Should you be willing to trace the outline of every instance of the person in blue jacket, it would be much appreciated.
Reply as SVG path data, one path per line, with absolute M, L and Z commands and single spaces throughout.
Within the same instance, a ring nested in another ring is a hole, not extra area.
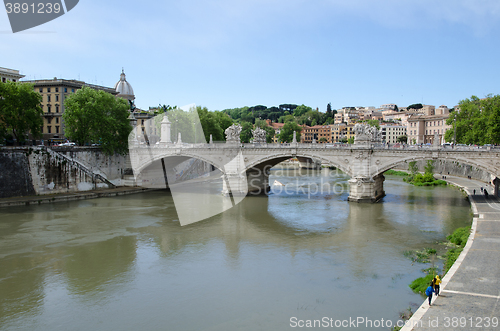
M 426 288 L 425 294 L 428 296 L 429 306 L 431 306 L 432 293 L 436 292 L 435 291 L 433 285 L 434 285 L 432 281 L 427 289 Z

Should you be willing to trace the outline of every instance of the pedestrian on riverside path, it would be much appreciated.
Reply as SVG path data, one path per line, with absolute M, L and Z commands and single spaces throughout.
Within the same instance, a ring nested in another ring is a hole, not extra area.
M 480 188 L 481 192 L 482 194 L 483 192 L 483 187 Z
M 429 306 L 431 306 L 432 293 L 436 292 L 435 291 L 433 285 L 434 282 L 432 280 L 429 286 L 426 290 L 425 293 L 428 297 Z
M 486 200 L 488 197 L 488 193 L 486 189 L 484 189 L 484 194 Z
M 440 285 L 441 281 L 438 274 L 434 278 L 433 283 L 434 281 L 434 288 L 436 296 L 439 296 L 440 289 Z
M 473 193 L 474 196 L 476 192 L 476 191 L 474 188 Z

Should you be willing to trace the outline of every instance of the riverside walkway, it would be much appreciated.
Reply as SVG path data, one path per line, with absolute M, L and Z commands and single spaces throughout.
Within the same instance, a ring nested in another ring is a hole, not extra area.
M 492 186 L 480 182 L 459 177 L 447 176 L 447 182 L 461 187 L 468 193 L 474 215 L 470 238 L 462 253 L 453 266 L 444 277 L 441 286 L 441 296 L 433 296 L 432 306 L 428 305 L 427 298 L 402 330 L 406 331 L 419 330 L 500 330 L 500 203 L 497 198 L 490 196 L 486 200 L 480 188 L 487 188 L 488 193 L 492 192 Z

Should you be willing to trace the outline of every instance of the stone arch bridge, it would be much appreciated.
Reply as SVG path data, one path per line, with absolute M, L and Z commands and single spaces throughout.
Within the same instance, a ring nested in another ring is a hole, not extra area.
M 194 158 L 208 163 L 221 171 L 226 178 L 223 189 L 225 193 L 250 193 L 257 194 L 269 191 L 269 169 L 280 162 L 293 157 L 299 157 L 319 159 L 324 163 L 334 165 L 351 177 L 349 181 L 350 187 L 349 201 L 366 202 L 375 202 L 385 195 L 383 184 L 384 180 L 383 173 L 401 163 L 420 160 L 436 160 L 457 161 L 487 171 L 495 177 L 495 195 L 498 195 L 500 172 L 500 149 L 490 148 L 483 149 L 464 147 L 460 149 L 444 148 L 437 146 L 410 146 L 403 148 L 393 148 L 367 141 L 357 140 L 353 145 L 341 146 L 322 144 L 303 144 L 299 143 L 279 144 L 256 143 L 252 144 L 242 144 L 237 141 L 229 141 L 225 143 L 192 144 L 182 143 L 159 143 L 153 146 L 142 145 L 137 142 L 130 144 L 130 157 L 135 176 L 139 176 L 156 164 L 165 179 L 162 185 L 166 184 L 168 170 L 189 159 Z

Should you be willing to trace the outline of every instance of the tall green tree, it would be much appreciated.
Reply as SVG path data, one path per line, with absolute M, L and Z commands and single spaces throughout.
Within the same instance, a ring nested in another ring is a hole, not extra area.
M 300 132 L 302 131 L 302 127 L 300 127 L 297 123 L 293 122 L 286 122 L 285 124 L 280 131 L 279 138 L 280 142 L 286 143 L 285 142 L 289 143 L 293 141 L 293 134 L 294 130 L 296 132 L 296 136 L 297 142 L 300 142 Z
M 211 134 L 214 141 L 224 141 L 225 137 L 224 132 L 225 128 L 223 129 L 219 121 L 218 115 L 212 112 L 209 112 L 207 108 L 199 106 L 197 108 L 198 115 L 200 120 L 204 135 L 205 141 L 209 142 Z M 230 118 L 226 114 L 222 114 L 226 117 L 230 120 Z M 198 138 L 196 142 L 200 142 Z
M 242 143 L 249 143 L 253 136 L 251 131 L 253 128 L 253 127 L 252 123 L 248 122 L 241 122 L 242 130 L 240 134 L 240 139 Z
M 460 101 L 458 109 L 450 113 L 446 123 L 452 127 L 445 132 L 445 140 L 452 142 L 456 131 L 456 142 L 466 144 L 500 144 L 500 95 L 488 95 L 485 99 L 480 99 L 476 96 Z
M 35 139 L 41 137 L 41 133 L 43 122 L 43 111 L 41 107 L 42 96 L 34 90 L 33 84 L 8 81 L 4 83 L 0 83 L 0 139 L 3 140 L 8 134 L 12 134 L 18 143 L 24 143 L 27 139 L 29 131 Z
M 65 102 L 65 111 L 63 114 L 63 118 L 65 125 L 65 136 L 81 145 L 93 143 L 100 143 L 102 149 L 105 153 L 110 155 L 115 153 L 124 154 L 128 152 L 128 136 L 132 129 L 129 120 L 129 105 L 126 100 L 114 96 L 106 92 L 94 89 L 84 86 L 83 88 L 68 96 Z

